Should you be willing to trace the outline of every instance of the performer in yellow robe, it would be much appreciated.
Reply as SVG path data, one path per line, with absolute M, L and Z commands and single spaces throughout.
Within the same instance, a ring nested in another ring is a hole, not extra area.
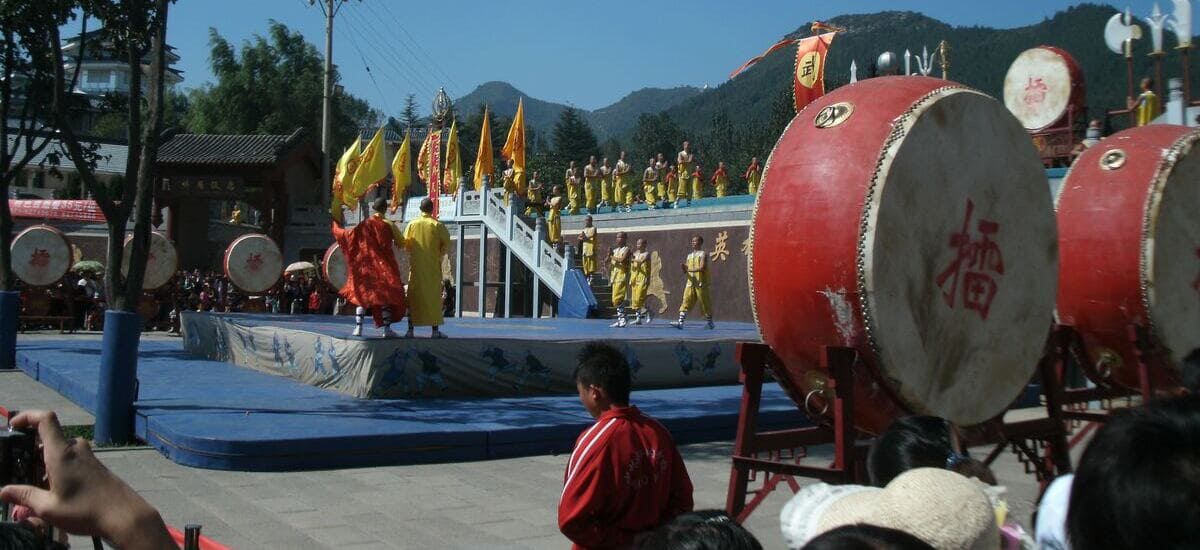
M 701 164 L 696 162 L 694 172 L 692 173 L 691 182 L 691 195 L 688 202 L 689 206 L 690 206 L 692 200 L 700 200 L 704 195 L 703 183 L 704 182 Z
M 601 161 L 600 172 L 600 181 L 601 201 L 598 207 L 601 208 L 614 206 L 612 195 L 612 171 L 607 156 Z
M 675 171 L 674 165 L 668 165 L 665 171 L 665 177 L 664 177 L 666 192 L 666 207 L 676 207 L 676 190 L 678 177 Z
M 443 338 L 447 337 L 438 329 L 443 322 L 442 280 L 442 259 L 449 249 L 450 241 L 449 233 L 444 224 L 432 217 L 433 203 L 427 196 L 420 204 L 421 216 L 407 224 L 404 231 L 404 243 L 409 256 L 410 271 L 408 285 L 409 323 L 406 337 L 413 337 L 413 326 L 432 326 L 431 338 Z
M 690 194 L 691 174 L 688 170 L 686 165 L 681 163 L 677 165 L 677 175 L 676 208 L 680 207 L 685 199 L 690 205 Z
M 631 305 L 635 313 L 635 325 L 643 324 L 643 317 L 648 324 L 652 319 L 652 313 L 646 309 L 645 304 L 649 288 L 651 269 L 651 255 L 646 249 L 647 241 L 643 238 L 636 241 L 636 249 L 631 258 L 631 280 L 632 294 Z
M 715 196 L 719 198 L 726 196 L 728 185 L 728 175 L 723 161 L 718 163 L 718 167 L 714 172 L 712 176 L 712 181 L 715 191 Z
M 515 178 L 516 174 L 514 167 L 514 162 L 511 158 L 507 163 L 507 167 L 502 173 L 502 185 L 504 192 L 504 204 L 507 205 L 510 203 L 510 199 L 516 192 L 517 186 Z
M 632 167 L 625 161 L 625 152 L 621 151 L 619 160 L 616 165 L 614 180 L 614 200 L 615 210 L 620 211 L 621 205 L 626 203 L 631 193 L 628 182 L 628 174 Z
M 678 320 L 670 324 L 676 328 L 682 329 L 688 312 L 698 299 L 701 311 L 707 321 L 706 328 L 711 329 L 715 328 L 712 318 L 712 309 L 709 288 L 709 270 L 707 254 L 702 248 L 704 240 L 698 235 L 692 238 L 692 251 L 681 266 L 687 278 Z
M 590 278 L 597 272 L 596 245 L 597 231 L 593 224 L 593 219 L 591 215 L 585 217 L 585 224 L 579 236 L 579 241 L 581 245 L 581 260 L 582 270 L 586 278 Z
M 694 156 L 689 147 L 689 142 L 684 141 L 682 149 L 677 155 L 676 164 L 678 168 L 678 188 L 677 199 L 681 201 L 690 196 L 691 192 L 691 177 L 693 169 Z
M 654 166 L 654 159 L 651 158 L 643 174 L 643 190 L 646 204 L 649 210 L 655 209 L 656 197 L 655 198 L 656 184 L 658 177 L 657 171 Z
M 617 310 L 617 321 L 610 326 L 623 329 L 627 325 L 625 305 L 629 296 L 628 289 L 630 278 L 630 262 L 632 254 L 626 242 L 626 232 L 617 232 L 615 246 L 609 251 L 608 263 L 611 269 L 610 280 L 612 287 L 612 302 Z
M 543 215 L 545 198 L 543 196 L 543 188 L 541 183 L 538 179 L 538 171 L 533 171 L 527 186 L 526 194 L 527 206 L 525 212 L 526 216 L 532 216 L 539 217 Z
M 551 197 L 547 203 L 546 219 L 547 233 L 547 240 L 552 245 L 557 245 L 561 240 L 561 221 L 562 199 L 561 195 L 562 191 L 561 186 L 555 186 L 552 188 Z
M 757 157 L 753 157 L 751 162 L 743 176 L 746 179 L 748 187 L 748 194 L 753 195 L 757 194 L 762 175 L 761 169 L 759 165 Z
M 598 205 L 600 172 L 596 162 L 595 156 L 591 156 L 588 163 L 583 170 L 585 199 L 587 211 L 594 214 Z
M 656 158 L 654 165 L 657 174 L 656 187 L 656 197 L 658 201 L 662 201 L 665 209 L 668 193 L 666 186 L 666 178 L 668 166 L 664 159 L 663 153 L 659 153 Z
M 1140 83 L 1141 93 L 1130 107 L 1136 111 L 1136 120 L 1137 126 L 1144 126 L 1153 122 L 1159 115 L 1159 99 L 1153 90 L 1154 82 L 1151 78 L 1143 78 Z
M 580 183 L 577 169 L 574 161 L 571 161 L 565 175 L 565 182 L 566 186 L 568 203 L 567 208 L 567 213 L 571 215 L 579 214 L 581 194 Z

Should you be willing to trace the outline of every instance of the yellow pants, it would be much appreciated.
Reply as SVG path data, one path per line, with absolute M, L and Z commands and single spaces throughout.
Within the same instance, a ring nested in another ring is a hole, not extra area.
M 552 244 L 558 243 L 561 239 L 561 218 L 557 213 L 548 214 L 546 221 L 548 237 L 548 241 Z
M 582 269 L 585 275 L 589 275 L 596 272 L 597 263 L 595 254 L 589 255 L 582 255 Z
M 711 317 L 712 313 L 709 289 L 707 286 L 698 287 L 694 286 L 689 282 L 685 287 L 683 294 L 683 301 L 680 308 L 680 313 L 687 313 L 699 298 L 701 313 L 707 318 Z
M 649 206 L 656 202 L 655 189 L 655 184 L 651 183 L 644 184 L 645 203 Z
M 648 284 L 644 280 L 639 282 L 635 280 L 632 286 L 632 292 L 631 305 L 634 310 L 637 311 L 644 309 L 648 291 Z
M 697 178 L 692 178 L 692 200 L 698 200 L 703 198 L 703 183 L 701 179 Z
M 656 196 L 658 200 L 665 200 L 668 196 L 667 184 L 661 181 L 657 183 L 657 194 Z
M 628 281 L 626 277 L 614 271 L 612 274 L 612 302 L 615 307 L 620 307 L 628 299 Z
M 669 202 L 675 202 L 676 198 L 676 190 L 677 186 L 674 182 L 670 182 L 665 185 L 665 191 L 662 195 Z
M 715 186 L 715 191 L 716 197 L 725 197 L 726 195 L 727 183 L 717 183 Z
M 752 195 L 756 195 L 758 190 L 758 183 L 753 181 L 748 181 L 748 194 Z
M 598 203 L 597 190 L 598 185 L 594 182 L 592 183 L 585 183 L 585 194 L 586 206 L 589 212 L 594 212 Z
M 689 187 L 690 181 L 689 179 L 682 179 L 678 184 L 676 195 L 677 200 L 681 200 L 689 198 L 690 192 Z
M 608 203 L 612 201 L 611 190 L 611 185 L 608 180 L 604 179 L 600 179 L 600 183 L 601 201 Z
M 568 200 L 568 214 L 578 214 L 580 206 L 579 200 L 580 198 L 579 184 L 571 185 L 569 184 L 567 188 Z

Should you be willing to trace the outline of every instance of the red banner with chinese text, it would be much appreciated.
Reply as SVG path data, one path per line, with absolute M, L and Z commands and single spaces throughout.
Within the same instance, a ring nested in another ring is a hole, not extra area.
M 433 209 L 432 216 L 437 219 L 439 211 L 440 196 L 442 192 L 441 138 L 440 130 L 433 130 L 429 137 L 429 172 L 430 176 L 428 181 L 429 189 L 429 196 L 433 202 Z
M 799 41 L 797 52 L 793 87 L 795 107 L 797 113 L 804 109 L 807 105 L 825 94 L 824 77 L 826 56 L 830 45 L 836 33 L 830 32 L 806 38 Z
M 14 218 L 25 218 L 78 221 L 101 223 L 105 223 L 105 217 L 95 201 L 91 200 L 20 200 L 10 199 L 8 202 L 9 208 Z

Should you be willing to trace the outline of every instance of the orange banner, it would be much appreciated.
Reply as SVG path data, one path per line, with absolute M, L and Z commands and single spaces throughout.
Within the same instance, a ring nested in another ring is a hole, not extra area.
M 825 93 L 824 78 L 826 56 L 835 34 L 830 32 L 800 40 L 797 52 L 793 88 L 796 113 L 804 109 L 807 105 Z

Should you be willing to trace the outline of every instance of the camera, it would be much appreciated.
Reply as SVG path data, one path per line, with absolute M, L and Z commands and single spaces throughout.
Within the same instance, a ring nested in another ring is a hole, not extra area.
M 16 430 L 9 428 L 0 428 L 0 487 L 13 484 L 40 485 L 44 472 L 41 455 L 38 451 L 36 443 L 36 435 L 33 431 Z

